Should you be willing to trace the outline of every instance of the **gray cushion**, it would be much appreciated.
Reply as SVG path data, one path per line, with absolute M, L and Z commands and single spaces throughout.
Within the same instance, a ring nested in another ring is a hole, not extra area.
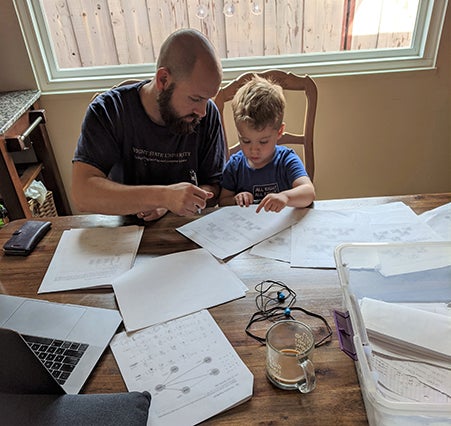
M 147 392 L 129 392 L 127 393 L 105 394 L 52 395 L 24 394 L 0 394 L 0 423 L 5 426 L 22 426 L 31 425 L 35 426 L 72 425 L 82 426 L 103 425 L 116 425 L 121 426 L 146 425 L 151 399 L 151 395 Z

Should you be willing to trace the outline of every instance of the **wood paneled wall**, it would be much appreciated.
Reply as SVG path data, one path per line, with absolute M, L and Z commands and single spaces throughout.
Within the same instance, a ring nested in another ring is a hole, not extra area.
M 320 52 L 334 52 L 346 49 L 360 49 L 410 46 L 411 32 L 404 30 L 415 17 L 417 0 L 407 2 L 400 0 L 191 0 L 96 0 L 42 0 L 48 19 L 47 25 L 52 33 L 54 48 L 60 68 L 66 68 L 131 64 L 154 63 L 163 40 L 176 29 L 187 27 L 196 28 L 205 34 L 216 47 L 221 58 L 234 58 Z M 395 10 L 405 17 L 402 21 L 392 22 Z M 224 9 L 231 6 L 234 10 L 233 16 L 226 16 Z M 200 7 L 204 18 L 198 18 Z M 255 7 L 262 13 L 255 13 Z

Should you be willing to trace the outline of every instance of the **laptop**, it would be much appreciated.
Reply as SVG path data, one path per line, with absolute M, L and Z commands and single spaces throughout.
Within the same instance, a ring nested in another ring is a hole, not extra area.
M 57 303 L 40 300 L 0 294 L 0 392 L 63 394 L 78 394 L 122 321 L 120 314 L 115 310 Z

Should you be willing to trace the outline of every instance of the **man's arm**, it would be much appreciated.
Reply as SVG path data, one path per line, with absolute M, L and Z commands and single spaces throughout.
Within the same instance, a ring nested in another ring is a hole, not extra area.
M 108 179 L 106 175 L 94 166 L 81 162 L 74 162 L 72 173 L 72 199 L 78 211 L 104 214 L 119 215 L 137 214 L 141 212 L 148 212 L 160 208 L 169 210 L 176 214 L 183 216 L 195 214 L 199 208 L 203 209 L 213 194 L 189 183 L 180 183 L 166 186 L 162 185 L 149 185 L 135 186 L 119 184 Z

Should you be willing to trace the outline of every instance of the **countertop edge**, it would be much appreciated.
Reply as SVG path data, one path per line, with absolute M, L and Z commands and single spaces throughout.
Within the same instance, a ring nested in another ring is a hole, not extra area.
M 34 89 L 29 90 L 22 90 L 7 92 L 0 92 L 0 135 L 5 134 L 20 117 L 23 114 L 39 99 L 41 94 L 40 90 Z

